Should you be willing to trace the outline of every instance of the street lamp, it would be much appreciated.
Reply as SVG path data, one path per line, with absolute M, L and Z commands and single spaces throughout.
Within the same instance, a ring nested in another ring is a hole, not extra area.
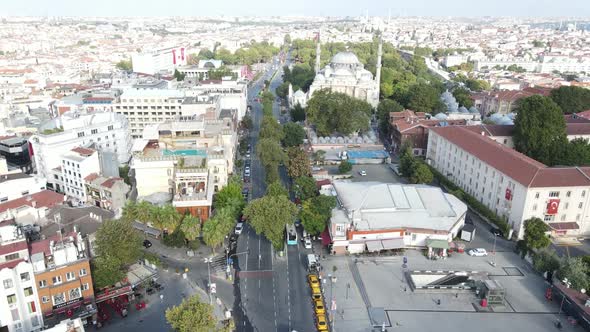
M 209 293 L 210 304 L 212 304 L 211 290 L 211 286 L 210 269 L 210 263 L 212 263 L 213 259 L 214 258 L 205 258 L 204 260 L 208 267 L 208 295 Z
M 496 265 L 495 260 L 495 256 L 496 250 L 495 252 L 496 246 L 497 235 L 498 234 L 494 233 L 494 241 L 492 253 L 493 257 L 492 258 L 492 265 L 494 266 Z
M 566 295 L 564 291 L 561 291 L 562 299 L 559 310 L 558 314 L 558 318 L 557 320 L 558 324 L 561 324 L 560 320 L 560 316 L 562 311 L 563 303 L 564 305 L 565 297 Z M 570 288 L 571 286 L 571 282 L 566 278 L 565 277 L 562 281 L 566 288 Z

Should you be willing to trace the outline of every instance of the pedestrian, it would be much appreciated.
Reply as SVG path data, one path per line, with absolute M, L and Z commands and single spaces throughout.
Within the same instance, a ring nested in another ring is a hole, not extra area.
M 408 287 L 404 286 L 404 292 L 407 292 L 407 288 Z
M 160 298 L 162 302 L 163 301 L 164 295 L 162 294 L 160 294 Z

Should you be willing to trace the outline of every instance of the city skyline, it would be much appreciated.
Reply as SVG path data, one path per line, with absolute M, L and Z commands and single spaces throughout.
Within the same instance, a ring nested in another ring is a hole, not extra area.
M 368 14 L 370 16 L 387 16 L 389 12 L 393 16 L 470 16 L 474 17 L 489 16 L 550 17 L 590 18 L 590 8 L 584 0 L 570 0 L 567 7 L 549 0 L 524 0 L 516 1 L 502 0 L 482 3 L 476 6 L 465 0 L 451 0 L 444 3 L 431 0 L 418 0 L 407 3 L 398 4 L 372 0 L 361 3 L 348 0 L 342 1 L 330 0 L 319 2 L 304 0 L 290 4 L 286 9 L 284 4 L 268 0 L 263 0 L 247 4 L 236 0 L 196 3 L 186 0 L 176 0 L 174 6 L 160 2 L 147 5 L 144 1 L 132 0 L 123 2 L 111 0 L 105 0 L 96 8 L 88 8 L 85 4 L 71 0 L 60 0 L 52 2 L 51 6 L 40 0 L 27 0 L 19 2 L 11 2 L 3 5 L 0 11 L 0 16 L 194 16 L 216 16 L 220 15 L 231 16 L 356 16 Z

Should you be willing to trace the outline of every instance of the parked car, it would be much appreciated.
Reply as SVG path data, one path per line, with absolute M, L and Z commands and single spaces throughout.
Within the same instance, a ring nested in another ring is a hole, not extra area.
M 240 222 L 239 224 L 238 222 L 235 228 L 235 234 L 240 235 L 242 233 L 243 229 L 243 223 Z
M 250 152 L 247 152 L 245 156 L 245 158 L 249 158 L 248 159 L 251 157 Z
M 492 227 L 490 229 L 491 233 L 495 235 L 496 236 L 500 237 L 504 237 L 504 234 L 502 230 L 498 228 Z
M 150 241 L 146 239 L 143 242 L 143 246 L 146 248 L 150 248 L 152 245 L 151 241 Z
M 317 315 L 316 328 L 317 326 L 318 331 L 328 331 L 328 326 L 327 322 L 326 317 L 325 315 Z
M 314 300 L 314 310 L 317 316 L 318 315 L 324 315 L 325 313 L 325 309 L 324 304 L 322 300 Z
M 365 170 L 360 170 L 359 173 L 359 175 L 364 176 L 368 175 L 367 174 Z
M 249 190 L 248 188 L 244 188 L 242 191 L 242 194 L 244 198 L 247 198 L 249 195 Z
M 308 237 L 304 239 L 304 245 L 305 249 L 312 249 L 312 243 L 310 238 Z
M 483 248 L 476 248 L 468 251 L 468 255 L 476 257 L 483 257 L 488 255 L 486 250 Z
M 318 276 L 314 274 L 309 274 L 307 277 L 310 287 L 315 288 L 319 288 L 320 286 L 320 282 Z

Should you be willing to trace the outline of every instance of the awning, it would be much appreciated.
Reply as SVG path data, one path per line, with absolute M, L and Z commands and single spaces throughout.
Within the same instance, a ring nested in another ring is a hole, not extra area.
M 449 244 L 447 241 L 443 240 L 431 239 L 427 239 L 426 242 L 427 247 L 438 249 L 447 249 L 449 248 Z
M 554 230 L 575 230 L 580 228 L 578 224 L 575 222 L 560 222 L 556 223 L 549 223 L 550 228 Z
M 371 252 L 374 252 L 382 250 L 383 248 L 382 244 L 380 240 L 375 240 L 377 241 L 366 241 L 367 250 Z
M 398 238 L 394 239 L 389 239 L 380 241 L 382 242 L 383 249 L 397 249 L 404 248 L 405 246 L 403 239 L 404 238 Z
M 326 229 L 321 233 L 322 245 L 326 246 L 330 245 L 332 241 L 327 226 Z

